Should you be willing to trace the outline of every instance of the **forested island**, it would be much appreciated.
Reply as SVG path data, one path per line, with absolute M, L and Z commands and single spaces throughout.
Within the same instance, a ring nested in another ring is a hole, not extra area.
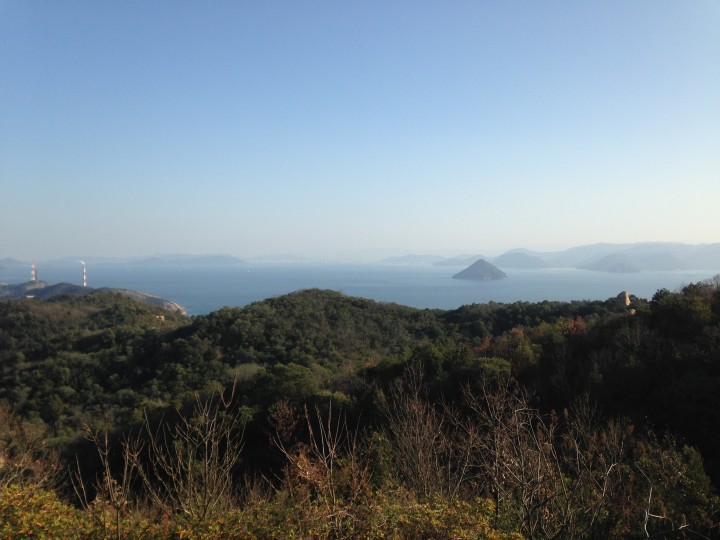
M 0 302 L 0 538 L 718 538 L 720 464 L 720 277 L 676 291 L 660 290 L 649 300 L 626 295 L 601 301 L 473 304 L 454 310 L 422 310 L 357 298 L 326 290 L 307 290 L 192 318 L 110 291 Z

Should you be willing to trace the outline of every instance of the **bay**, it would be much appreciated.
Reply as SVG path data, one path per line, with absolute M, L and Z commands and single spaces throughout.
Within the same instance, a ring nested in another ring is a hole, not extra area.
M 628 274 L 617 274 L 568 268 L 526 269 L 505 269 L 509 279 L 479 282 L 450 279 L 460 269 L 427 265 L 337 264 L 304 264 L 247 264 L 224 266 L 194 265 L 148 265 L 100 264 L 88 265 L 88 286 L 132 289 L 163 297 L 183 305 L 190 315 L 204 314 L 226 306 L 244 306 L 253 302 L 303 289 L 316 288 L 336 290 L 345 294 L 420 308 L 454 309 L 463 305 L 475 303 L 556 300 L 604 300 L 626 290 L 631 294 L 648 299 L 660 288 L 676 290 L 689 283 L 705 280 L 717 274 L 717 270 L 650 271 Z M 82 284 L 82 266 L 38 266 L 39 278 L 50 283 L 65 282 Z M 0 281 L 11 283 L 28 281 L 29 267 L 0 270 Z

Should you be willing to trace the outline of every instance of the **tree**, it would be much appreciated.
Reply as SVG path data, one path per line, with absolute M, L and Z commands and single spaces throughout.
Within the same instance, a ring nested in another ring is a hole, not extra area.
M 0 486 L 16 485 L 23 486 L 52 487 L 58 478 L 60 470 L 59 462 L 55 453 L 47 443 L 47 433 L 43 428 L 22 420 L 7 404 L 0 402 Z
M 143 481 L 147 493 L 151 501 L 169 515 L 181 514 L 193 521 L 203 521 L 226 507 L 231 496 L 233 468 L 238 464 L 243 445 L 243 423 L 240 410 L 231 408 L 232 398 L 227 402 L 221 394 L 217 399 L 201 400 L 197 395 L 191 417 L 180 415 L 173 427 L 164 421 L 154 430 L 146 416 L 144 433 L 130 442 L 129 456 Z
M 711 321 L 712 313 L 710 302 L 704 295 L 699 293 L 697 287 L 687 286 L 684 293 L 672 293 L 664 289 L 659 290 L 653 297 L 650 303 L 651 315 L 650 319 L 654 326 L 664 334 L 672 337 L 688 339 L 694 337 Z

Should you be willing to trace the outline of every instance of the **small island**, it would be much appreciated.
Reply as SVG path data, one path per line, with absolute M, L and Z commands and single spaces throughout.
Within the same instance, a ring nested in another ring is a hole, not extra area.
M 453 279 L 462 279 L 467 280 L 482 281 L 506 279 L 507 275 L 501 270 L 483 259 L 479 259 L 467 268 L 452 276 Z

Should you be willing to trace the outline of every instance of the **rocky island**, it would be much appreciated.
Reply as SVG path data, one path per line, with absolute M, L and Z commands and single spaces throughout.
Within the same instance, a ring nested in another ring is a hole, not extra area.
M 453 279 L 458 279 L 482 281 L 506 279 L 507 275 L 501 270 L 483 259 L 479 259 L 467 268 L 452 276 Z

